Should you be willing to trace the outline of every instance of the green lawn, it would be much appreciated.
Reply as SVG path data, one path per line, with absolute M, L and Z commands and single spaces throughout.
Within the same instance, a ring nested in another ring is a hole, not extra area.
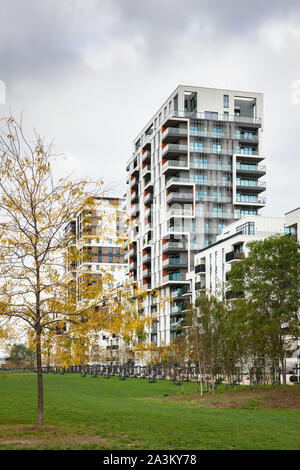
M 117 378 L 106 379 L 102 377 L 92 378 L 88 376 L 83 378 L 79 374 L 51 375 L 44 375 L 45 400 L 45 430 L 41 432 L 34 427 L 36 419 L 36 375 L 32 373 L 0 373 L 0 449 L 22 448 L 41 449 L 63 448 L 88 449 L 255 449 L 300 449 L 300 410 L 237 409 L 216 409 L 194 406 L 188 401 L 172 401 L 164 394 L 181 394 L 181 389 L 168 381 L 158 381 L 151 385 L 146 379 L 129 379 L 122 381 Z M 195 385 L 190 383 L 184 385 L 185 393 L 195 393 Z M 160 399 L 144 400 L 152 397 L 160 397 Z

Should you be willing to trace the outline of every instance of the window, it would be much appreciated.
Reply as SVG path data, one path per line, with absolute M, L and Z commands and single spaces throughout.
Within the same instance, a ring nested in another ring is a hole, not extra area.
M 208 192 L 206 191 L 202 191 L 196 190 L 196 194 L 195 192 L 196 198 L 197 200 L 202 199 L 202 200 L 206 200 L 208 195 Z
M 224 104 L 224 108 L 229 108 L 229 95 L 224 95 L 223 98 L 224 103 L 222 104 Z
M 229 120 L 229 112 L 225 111 L 224 112 L 224 120 Z
M 200 130 L 198 126 L 194 125 L 190 125 L 190 134 L 193 135 L 198 135 Z
M 221 145 L 221 144 L 214 143 L 213 146 L 213 153 L 221 153 L 222 148 Z
M 214 120 L 218 120 L 218 112 L 215 112 L 205 111 L 205 119 Z
M 199 174 L 191 174 L 190 177 L 191 181 L 197 184 L 207 184 L 208 179 L 207 175 Z
M 221 191 L 214 191 L 213 196 L 214 198 L 221 201 L 222 197 L 222 195 Z
M 257 215 L 257 210 L 243 209 L 238 209 L 236 210 L 237 218 L 241 218 L 246 216 L 249 215 Z
M 203 159 L 195 158 L 193 161 L 195 167 L 201 169 L 207 169 L 208 167 L 208 161 L 207 159 Z
M 222 138 L 222 128 L 218 127 L 215 127 L 213 130 L 213 137 L 218 138 Z
M 236 232 L 242 232 L 243 234 L 250 235 L 255 235 L 255 226 L 254 222 L 249 222 L 247 223 L 242 225 L 236 228 Z
M 237 192 L 236 197 L 237 202 L 243 202 L 256 203 L 257 201 L 257 197 L 256 195 L 244 194 L 238 193 Z
M 214 215 L 222 215 L 222 208 L 216 207 L 213 208 Z
M 199 141 L 195 141 L 197 142 L 191 142 L 190 147 L 191 145 L 191 150 L 197 152 L 202 152 L 203 150 L 203 142 Z

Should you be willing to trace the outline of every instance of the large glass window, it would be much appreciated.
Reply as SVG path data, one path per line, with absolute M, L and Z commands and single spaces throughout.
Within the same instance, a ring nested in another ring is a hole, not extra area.
M 213 146 L 213 152 L 216 153 L 220 153 L 222 149 L 222 148 L 221 144 L 217 143 L 214 143 Z
M 228 108 L 229 106 L 229 95 L 224 95 L 223 98 L 224 103 L 222 104 L 224 104 L 224 108 Z

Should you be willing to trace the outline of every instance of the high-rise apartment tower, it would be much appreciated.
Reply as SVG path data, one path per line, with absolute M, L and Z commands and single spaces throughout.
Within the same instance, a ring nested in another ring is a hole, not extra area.
M 247 215 L 256 215 L 265 204 L 265 200 L 261 195 L 265 190 L 265 183 L 259 179 L 265 174 L 265 167 L 260 164 L 264 158 L 261 151 L 261 136 L 263 121 L 263 95 L 259 93 L 186 86 L 179 85 L 142 130 L 134 141 L 134 152 L 127 164 L 128 178 L 127 204 L 131 221 L 129 255 L 129 276 L 149 291 L 144 307 L 144 314 L 151 315 L 158 311 L 157 322 L 153 323 L 148 339 L 158 344 L 167 343 L 180 333 L 177 326 L 184 310 L 184 293 L 188 286 L 185 274 L 194 267 L 194 254 L 213 243 L 226 225 Z M 159 296 L 170 299 L 163 308 L 150 294 L 150 289 L 159 289 Z

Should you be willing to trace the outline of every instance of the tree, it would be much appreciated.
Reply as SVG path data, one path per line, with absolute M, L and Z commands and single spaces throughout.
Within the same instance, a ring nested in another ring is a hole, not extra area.
M 33 350 L 29 348 L 25 345 L 21 343 L 22 344 L 17 344 L 15 343 L 10 347 L 9 352 L 9 357 L 8 359 L 13 363 L 17 365 L 25 365 L 25 363 L 29 363 L 32 366 L 34 362 L 35 358 L 35 354 Z
M 250 343 L 252 356 L 270 358 L 274 364 L 281 364 L 284 386 L 286 382 L 286 376 L 285 359 L 287 352 L 294 347 L 300 335 L 299 311 L 300 305 L 300 258 L 299 245 L 294 237 L 276 235 L 260 241 L 255 241 L 248 243 L 249 253 L 247 257 L 232 265 L 228 283 L 233 292 L 244 293 L 243 299 L 239 300 L 239 311 L 241 312 L 248 329 L 249 335 L 253 339 Z
M 36 351 L 38 400 L 37 425 L 43 425 L 43 402 L 42 351 L 46 356 L 51 354 L 51 348 L 57 355 L 61 354 L 61 360 L 66 364 L 71 361 L 70 354 L 84 355 L 91 343 L 93 332 L 103 330 L 118 332 L 128 318 L 136 320 L 130 323 L 130 327 L 135 328 L 143 319 L 136 318 L 135 309 L 129 300 L 132 290 L 130 285 L 123 287 L 122 295 L 128 300 L 125 308 L 116 297 L 110 274 L 104 271 L 94 280 L 89 273 L 83 272 L 80 284 L 80 301 L 74 293 L 74 284 L 73 273 L 65 269 L 71 254 L 73 263 L 81 262 L 85 254 L 84 250 L 70 250 L 70 237 L 66 237 L 64 229 L 76 213 L 86 212 L 87 216 L 94 208 L 95 198 L 104 194 L 103 182 L 92 182 L 86 179 L 72 180 L 70 176 L 58 179 L 53 176 L 53 164 L 55 160 L 51 145 L 46 145 L 41 137 L 35 135 L 33 141 L 26 138 L 21 123 L 17 123 L 12 117 L 2 120 L 2 126 L 0 130 L 0 317 L 0 336 L 10 336 L 14 328 L 18 333 L 25 329 Z M 88 232 L 86 236 L 91 240 L 91 236 Z M 111 301 L 107 309 L 107 299 Z

